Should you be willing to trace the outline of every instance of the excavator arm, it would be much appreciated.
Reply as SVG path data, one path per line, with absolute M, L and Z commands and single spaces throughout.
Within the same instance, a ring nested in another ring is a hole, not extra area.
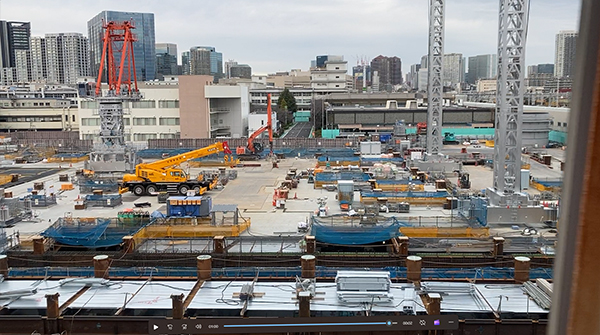
M 260 128 L 251 134 L 248 139 L 248 144 L 247 146 L 250 152 L 255 153 L 256 149 L 253 142 L 258 136 L 266 130 L 268 130 L 269 138 L 270 150 L 271 154 L 273 150 L 273 135 L 272 118 L 271 95 L 269 92 L 267 95 L 267 125 Z

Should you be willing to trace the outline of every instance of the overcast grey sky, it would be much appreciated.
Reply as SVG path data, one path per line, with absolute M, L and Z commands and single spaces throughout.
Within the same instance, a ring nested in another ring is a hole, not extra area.
M 352 67 L 359 57 L 373 58 L 378 55 L 398 56 L 402 59 L 404 72 L 427 53 L 428 37 L 428 0 L 175 0 L 168 1 L 150 0 L 142 1 L 124 0 L 32 0 L 3 0 L 0 5 L 0 19 L 31 22 L 33 36 L 59 32 L 80 32 L 87 35 L 87 21 L 102 10 L 149 12 L 155 13 L 156 42 L 177 43 L 179 53 L 195 45 L 212 45 L 223 54 L 224 60 L 231 59 L 251 65 L 254 73 L 284 71 L 294 68 L 308 69 L 311 60 L 320 54 L 342 54 Z M 465 57 L 481 54 L 496 53 L 499 0 L 446 0 L 445 53 L 462 53 Z M 555 34 L 560 30 L 577 30 L 580 4 L 578 0 L 531 0 L 529 30 L 526 55 L 526 64 L 553 63 Z

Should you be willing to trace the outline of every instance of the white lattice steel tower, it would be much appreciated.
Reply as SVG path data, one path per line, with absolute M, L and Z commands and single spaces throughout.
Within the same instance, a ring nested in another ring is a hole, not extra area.
M 442 150 L 442 135 L 443 91 L 443 51 L 444 29 L 444 15 L 445 9 L 444 4 L 445 0 L 430 0 L 429 31 L 428 71 L 428 111 L 427 134 L 427 153 L 436 155 Z
M 529 5 L 529 0 L 500 0 L 499 21 L 497 97 L 494 155 L 494 189 L 497 193 L 509 196 L 520 191 L 521 145 L 522 141 L 521 136 L 523 108 L 525 65 L 525 49 L 528 25 Z

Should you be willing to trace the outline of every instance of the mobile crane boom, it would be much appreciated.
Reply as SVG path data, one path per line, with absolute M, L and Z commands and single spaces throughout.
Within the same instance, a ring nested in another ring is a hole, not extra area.
M 172 190 L 184 195 L 190 190 L 195 190 L 197 194 L 202 194 L 208 189 L 214 187 L 215 183 L 201 179 L 191 179 L 183 170 L 178 167 L 181 163 L 194 159 L 222 152 L 228 155 L 232 154 L 227 142 L 219 142 L 209 146 L 150 163 L 141 163 L 136 166 L 135 174 L 127 174 L 123 176 L 123 181 L 121 186 L 122 192 L 129 190 L 139 196 L 147 194 L 153 194 L 160 191 L 167 191 Z

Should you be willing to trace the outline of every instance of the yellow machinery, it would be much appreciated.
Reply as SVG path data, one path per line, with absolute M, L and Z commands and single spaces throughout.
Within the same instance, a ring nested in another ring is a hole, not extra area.
M 189 190 L 193 190 L 198 194 L 202 194 L 208 189 L 214 188 L 218 180 L 206 181 L 202 178 L 192 179 L 178 166 L 182 163 L 194 159 L 223 152 L 228 155 L 232 154 L 227 142 L 219 142 L 209 146 L 150 163 L 141 163 L 136 166 L 135 174 L 127 174 L 123 176 L 120 193 L 130 191 L 138 196 L 153 194 L 162 191 L 173 192 L 177 192 L 182 195 L 186 195 Z

